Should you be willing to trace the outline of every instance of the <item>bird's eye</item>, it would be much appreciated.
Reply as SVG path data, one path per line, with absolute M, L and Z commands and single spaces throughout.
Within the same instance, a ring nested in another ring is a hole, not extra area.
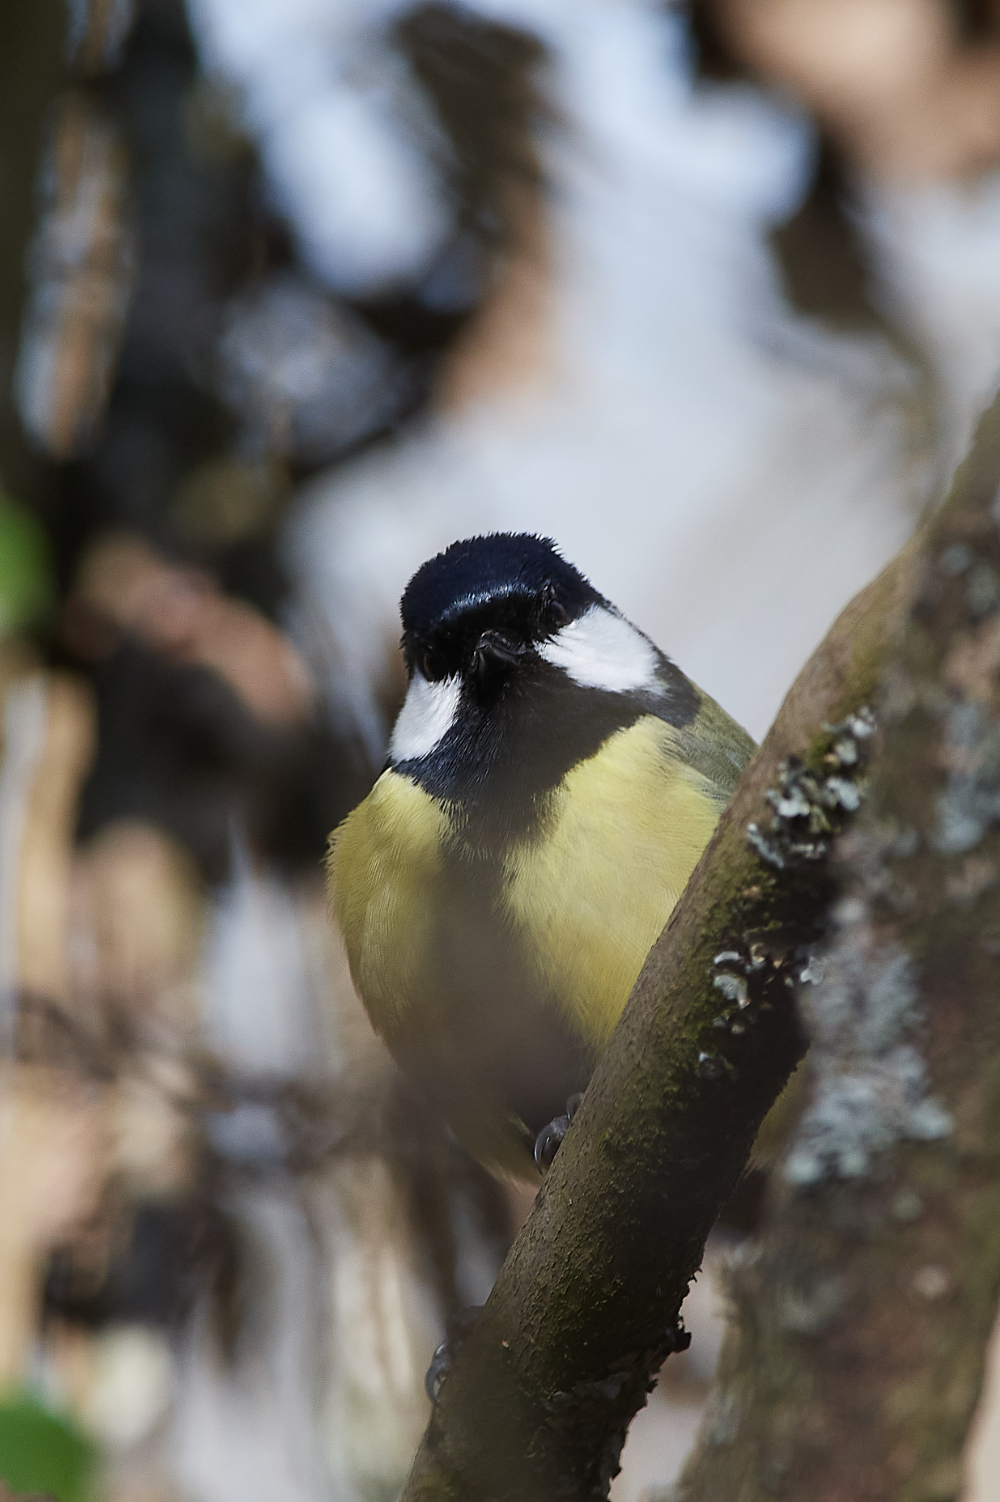
M 549 584 L 542 592 L 540 602 L 540 613 L 543 626 L 548 630 L 555 630 L 566 624 L 569 619 L 568 612 L 556 596 L 553 586 Z
M 432 682 L 444 676 L 444 670 L 439 655 L 432 650 L 428 649 L 421 654 L 419 661 L 420 670 L 425 679 Z

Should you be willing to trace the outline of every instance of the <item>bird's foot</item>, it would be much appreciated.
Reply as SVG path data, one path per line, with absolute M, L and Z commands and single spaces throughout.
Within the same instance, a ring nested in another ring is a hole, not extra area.
M 470 1306 L 457 1311 L 447 1322 L 445 1339 L 436 1349 L 425 1375 L 424 1386 L 429 1400 L 436 1405 L 442 1384 L 450 1369 L 453 1360 L 470 1329 L 482 1306 Z
M 583 1098 L 582 1092 L 575 1094 L 569 1098 L 565 1114 L 556 1117 L 539 1132 L 534 1145 L 534 1158 L 540 1173 L 545 1174 L 551 1166 L 556 1153 Z

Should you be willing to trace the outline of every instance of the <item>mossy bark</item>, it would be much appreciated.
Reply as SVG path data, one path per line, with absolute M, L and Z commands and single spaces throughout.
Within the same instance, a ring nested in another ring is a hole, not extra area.
M 1000 631 L 1000 406 L 993 406 L 948 503 L 925 539 L 916 594 L 904 635 L 884 680 L 879 716 L 883 731 L 863 812 L 838 851 L 842 894 L 825 974 L 804 1006 L 813 1040 L 803 1109 L 774 1181 L 762 1238 L 731 1276 L 736 1315 L 709 1418 L 679 1490 L 683 1502 L 750 1502 L 778 1495 L 786 1502 L 949 1502 L 962 1490 L 961 1459 L 1000 1291 Z
M 829 845 L 853 805 L 867 725 L 853 717 L 874 699 L 881 671 L 904 621 L 921 554 L 915 543 L 843 613 L 791 691 L 645 968 L 563 1146 L 485 1307 L 457 1353 L 403 1495 L 403 1502 L 522 1502 L 605 1498 L 627 1429 L 665 1356 L 685 1340 L 677 1325 L 680 1306 L 701 1259 L 708 1230 L 744 1170 L 757 1130 L 805 1048 L 793 998 L 795 985 L 822 935 L 835 887 Z

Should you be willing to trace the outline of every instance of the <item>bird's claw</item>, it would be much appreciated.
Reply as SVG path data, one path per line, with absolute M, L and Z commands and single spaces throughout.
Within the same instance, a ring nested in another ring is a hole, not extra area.
M 437 1404 L 442 1384 L 450 1369 L 453 1360 L 480 1310 L 481 1306 L 470 1306 L 455 1313 L 448 1322 L 445 1340 L 435 1349 L 424 1379 L 425 1392 L 433 1406 Z
M 557 1151 L 583 1098 L 583 1093 L 579 1092 L 568 1098 L 566 1114 L 556 1117 L 541 1130 L 536 1138 L 534 1146 L 534 1158 L 540 1173 L 545 1174 L 550 1167 Z
M 450 1367 L 452 1355 L 447 1338 L 435 1350 L 425 1375 L 424 1382 L 425 1392 L 432 1405 L 436 1405 L 442 1383 Z

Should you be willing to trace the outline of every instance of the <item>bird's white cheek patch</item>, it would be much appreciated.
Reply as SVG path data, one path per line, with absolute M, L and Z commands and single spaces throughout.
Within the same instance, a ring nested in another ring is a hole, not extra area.
M 454 723 L 458 709 L 461 690 L 460 679 L 456 676 L 433 682 L 428 681 L 419 671 L 415 671 L 405 700 L 393 730 L 389 748 L 391 762 L 397 763 L 426 756 L 437 746 Z
M 654 691 L 661 687 L 657 677 L 657 655 L 653 645 L 626 620 L 600 607 L 594 607 L 562 629 L 552 640 L 541 647 L 540 655 L 552 665 L 561 668 L 577 685 L 615 692 L 626 692 L 644 689 Z

